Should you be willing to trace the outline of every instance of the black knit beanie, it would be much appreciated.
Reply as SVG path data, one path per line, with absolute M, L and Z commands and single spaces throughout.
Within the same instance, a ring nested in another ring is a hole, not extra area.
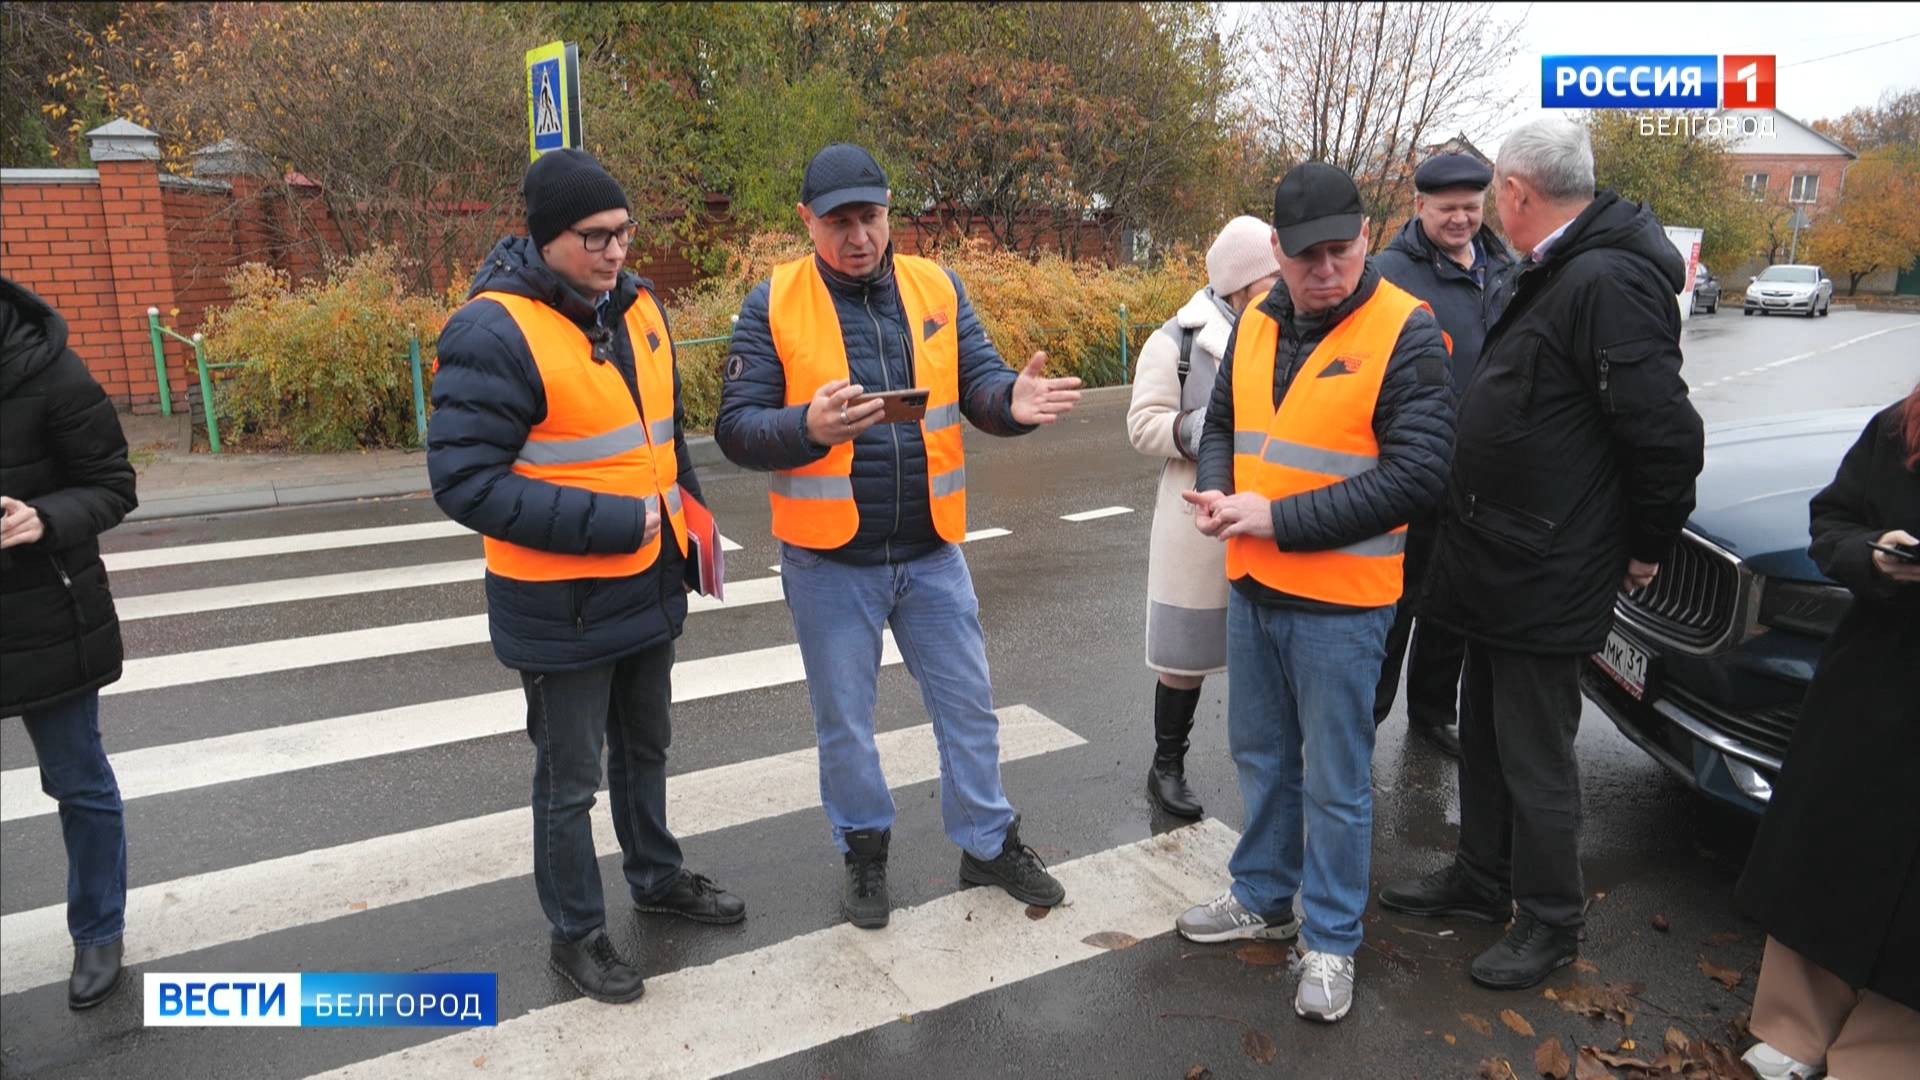
M 581 150 L 566 148 L 545 153 L 530 165 L 524 180 L 523 191 L 526 203 L 528 231 L 536 247 L 543 247 L 580 220 L 607 210 L 629 208 L 628 200 L 619 185 L 592 156 Z

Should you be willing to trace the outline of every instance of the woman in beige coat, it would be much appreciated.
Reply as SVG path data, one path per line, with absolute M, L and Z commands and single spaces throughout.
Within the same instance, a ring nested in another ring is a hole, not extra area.
M 1199 533 L 1192 525 L 1193 508 L 1180 497 L 1195 485 L 1199 435 L 1217 371 L 1238 314 L 1274 286 L 1280 274 L 1268 224 L 1244 215 L 1229 222 L 1207 252 L 1208 284 L 1151 336 L 1141 351 L 1127 420 L 1130 440 L 1139 452 L 1161 461 L 1161 475 L 1150 544 L 1146 644 L 1146 666 L 1158 673 L 1154 705 L 1156 751 L 1146 780 L 1153 803 L 1170 814 L 1197 819 L 1203 810 L 1184 778 L 1184 759 L 1204 676 L 1225 670 L 1227 589 L 1224 545 Z

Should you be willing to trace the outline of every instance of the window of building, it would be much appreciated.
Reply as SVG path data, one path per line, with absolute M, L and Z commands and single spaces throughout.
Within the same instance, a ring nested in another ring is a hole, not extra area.
M 1793 177 L 1790 198 L 1790 202 L 1813 204 L 1817 197 L 1818 174 L 1798 174 Z
M 1743 180 L 1744 188 L 1748 195 L 1756 199 L 1763 198 L 1767 192 L 1769 180 L 1769 174 L 1764 173 L 1746 174 Z

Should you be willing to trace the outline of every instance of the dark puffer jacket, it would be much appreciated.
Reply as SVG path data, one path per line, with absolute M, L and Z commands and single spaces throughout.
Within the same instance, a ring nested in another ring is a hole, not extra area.
M 1476 237 L 1483 264 L 1481 281 L 1430 242 L 1418 217 L 1413 217 L 1373 263 L 1386 279 L 1430 304 L 1442 329 L 1451 339 L 1451 371 L 1456 400 L 1470 382 L 1486 336 L 1510 294 L 1515 262 L 1507 246 L 1485 225 Z
M 40 541 L 0 550 L 0 716 L 16 715 L 113 682 L 121 676 L 123 653 L 119 627 L 96 537 L 120 522 L 136 505 L 135 476 L 116 411 L 79 356 L 69 349 L 67 323 L 32 293 L 0 277 L 0 493 L 34 506 L 45 530 Z
M 436 502 L 450 518 L 484 535 L 538 550 L 568 554 L 631 553 L 642 546 L 645 512 L 642 497 L 596 493 L 521 476 L 511 470 L 532 428 L 546 418 L 546 393 L 527 343 L 507 310 L 490 300 L 471 300 L 448 321 L 440 336 L 428 441 L 428 468 Z M 597 667 L 679 636 L 687 609 L 678 545 L 663 538 L 660 556 L 647 571 L 629 577 L 542 582 L 511 580 L 489 573 L 486 582 L 491 637 L 497 657 L 508 667 L 524 671 L 564 671 Z M 469 295 L 495 290 L 523 296 L 555 308 L 586 331 L 596 326 L 595 304 L 566 285 L 543 262 L 529 239 L 514 236 L 501 241 L 478 272 Z M 604 321 L 613 329 L 614 357 L 638 405 L 633 351 L 624 315 L 649 283 L 625 272 L 605 305 Z M 677 368 L 674 385 L 679 484 L 691 495 L 702 497 L 682 429 Z
M 786 406 L 785 370 L 774 346 L 769 318 L 770 282 L 761 282 L 746 298 L 733 332 L 715 438 L 726 458 L 744 467 L 765 471 L 799 468 L 825 456 L 830 448 L 814 445 L 805 434 L 806 404 Z M 857 534 L 843 547 L 822 554 L 848 564 L 871 565 L 912 561 L 943 546 L 932 521 L 924 444 L 917 424 L 876 424 L 855 438 L 852 482 L 860 519 Z M 838 315 L 852 381 L 871 391 L 913 387 L 912 346 L 894 279 L 890 252 L 880 271 L 866 281 L 847 278 L 819 263 Z M 973 426 L 990 435 L 1013 436 L 1034 430 L 1013 420 L 1010 395 L 1017 376 L 990 343 L 958 277 L 947 271 L 958 296 L 959 393 L 962 413 Z
M 1681 377 L 1680 318 L 1675 296 L 1685 283 L 1685 266 L 1651 211 L 1604 192 L 1568 225 L 1541 262 L 1519 274 L 1513 296 L 1488 337 L 1473 381 L 1462 397 L 1449 500 L 1420 611 L 1439 624 L 1499 648 L 1550 655 L 1590 653 L 1603 647 L 1629 558 L 1662 563 L 1694 506 L 1694 481 L 1703 463 L 1703 428 Z
M 1374 411 L 1373 428 L 1379 449 L 1377 466 L 1347 480 L 1271 503 L 1275 543 L 1283 551 L 1325 551 L 1360 542 L 1430 514 L 1443 497 L 1453 436 L 1453 408 L 1444 340 L 1432 315 L 1416 310 L 1406 323 L 1392 353 Z M 1275 287 L 1259 309 L 1280 324 L 1272 392 L 1276 409 L 1300 368 L 1326 334 L 1372 297 L 1382 278 L 1370 261 L 1354 294 L 1323 316 L 1295 316 L 1285 284 Z M 1233 452 L 1234 428 L 1233 351 L 1237 343 L 1237 329 L 1216 377 L 1202 436 L 1197 489 L 1234 493 Z M 1233 585 L 1256 604 L 1340 611 L 1342 607 L 1275 591 L 1248 576 Z

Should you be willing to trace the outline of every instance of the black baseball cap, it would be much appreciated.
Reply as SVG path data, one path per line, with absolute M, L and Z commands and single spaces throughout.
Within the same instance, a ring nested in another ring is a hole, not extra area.
M 1491 184 L 1492 172 L 1483 162 L 1473 156 L 1461 153 L 1435 155 L 1420 165 L 1414 175 L 1415 188 L 1420 192 L 1429 194 L 1452 189 L 1465 189 L 1484 190 Z
M 1273 222 L 1283 253 L 1292 258 L 1315 244 L 1335 240 L 1351 240 L 1359 236 L 1365 217 L 1359 193 L 1351 177 L 1343 170 L 1323 162 L 1307 162 L 1296 166 L 1283 177 L 1276 191 Z
M 883 169 L 868 151 L 854 144 L 836 143 L 823 148 L 808 163 L 804 172 L 800 199 L 816 217 L 848 204 L 875 204 L 885 206 L 890 204 L 889 182 Z

